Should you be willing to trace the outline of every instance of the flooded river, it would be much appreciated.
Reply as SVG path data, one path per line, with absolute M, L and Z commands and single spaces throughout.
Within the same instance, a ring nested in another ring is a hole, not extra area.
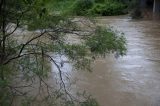
M 75 71 L 71 71 L 71 66 L 69 69 L 65 69 L 65 63 L 64 68 L 66 74 L 72 77 L 73 81 L 70 82 L 72 83 L 71 87 L 72 88 L 71 92 L 75 92 L 85 90 L 91 94 L 95 97 L 101 106 L 160 106 L 160 22 L 151 20 L 136 20 L 138 21 L 131 20 L 125 16 L 123 17 L 108 17 L 98 18 L 98 24 L 108 27 L 109 25 L 115 29 L 124 33 L 127 40 L 127 45 L 128 51 L 126 56 L 117 59 L 112 56 L 108 56 L 102 59 L 97 59 L 92 66 L 93 66 L 93 72 Z M 66 63 L 66 67 L 68 67 L 68 63 Z

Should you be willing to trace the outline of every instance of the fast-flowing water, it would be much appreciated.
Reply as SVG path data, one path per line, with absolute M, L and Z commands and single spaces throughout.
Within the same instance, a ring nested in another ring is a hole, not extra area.
M 73 80 L 71 85 L 73 89 L 71 92 L 75 92 L 85 90 L 93 95 L 97 100 L 101 106 L 160 106 L 160 22 L 152 20 L 131 20 L 127 16 L 123 17 L 108 17 L 98 18 L 98 24 L 108 27 L 108 26 L 112 27 L 117 30 L 124 33 L 127 40 L 127 45 L 128 51 L 126 56 L 115 59 L 114 56 L 108 56 L 105 58 L 96 60 L 93 65 L 93 73 L 88 72 L 84 72 L 67 71 L 68 63 L 64 63 L 65 73 L 70 76 L 71 76 Z M 71 68 L 69 66 L 69 71 Z

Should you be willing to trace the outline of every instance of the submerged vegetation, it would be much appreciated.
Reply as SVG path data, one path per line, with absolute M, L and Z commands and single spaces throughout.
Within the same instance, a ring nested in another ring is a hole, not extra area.
M 94 60 L 93 56 L 103 56 L 110 53 L 119 53 L 119 55 L 124 55 L 126 52 L 126 42 L 124 37 L 111 30 L 97 26 L 93 24 L 90 30 L 86 29 L 82 29 L 78 24 L 70 15 L 69 19 L 65 11 L 64 14 L 60 14 L 65 7 L 70 10 L 70 9 L 74 9 L 76 15 L 81 15 L 86 14 L 85 12 L 89 13 L 89 11 L 96 11 L 95 3 L 90 0 L 82 0 L 82 2 L 78 0 L 72 4 L 69 4 L 73 1 L 60 0 L 62 1 L 53 2 L 58 5 L 53 8 L 50 7 L 51 5 L 50 1 L 44 0 L 1 0 L 0 3 L 0 106 L 13 106 L 17 100 L 20 106 L 44 105 L 51 106 L 92 106 L 96 106 L 99 104 L 93 99 L 88 96 L 82 100 L 79 100 L 69 93 L 64 82 L 63 73 L 61 69 L 62 65 L 53 58 L 49 53 L 64 55 L 68 57 L 70 63 L 77 69 L 86 70 L 90 70 L 90 63 Z M 51 62 L 57 67 L 58 71 L 60 82 L 53 86 L 55 84 L 48 83 L 48 79 L 50 79 L 51 73 L 50 66 L 46 63 Z M 69 43 L 64 39 L 71 34 L 83 40 L 80 44 L 75 44 Z M 123 7 L 122 4 L 114 3 L 110 8 L 118 9 Z M 111 10 L 107 12 L 112 12 L 112 14 L 119 14 L 119 10 Z M 84 1 L 88 1 L 88 5 L 79 5 L 84 3 Z M 68 6 L 64 6 L 66 2 Z M 90 24 L 93 22 L 88 20 Z

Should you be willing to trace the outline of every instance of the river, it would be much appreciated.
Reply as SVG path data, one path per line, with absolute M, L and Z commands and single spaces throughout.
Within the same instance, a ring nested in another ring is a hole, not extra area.
M 95 97 L 101 106 L 160 106 L 160 21 L 150 20 L 132 20 L 125 16 L 114 17 L 103 17 L 97 18 L 98 24 L 107 27 L 109 26 L 123 33 L 127 40 L 127 46 L 128 50 L 126 55 L 117 59 L 113 56 L 108 56 L 105 58 L 100 58 L 95 61 L 92 66 L 93 70 L 92 72 L 80 71 L 71 71 L 71 66 L 67 65 L 70 63 L 65 63 L 63 68 L 65 74 L 71 77 L 70 83 L 71 91 L 72 93 L 85 90 L 91 94 Z M 68 84 L 68 80 L 66 80 L 65 83 Z

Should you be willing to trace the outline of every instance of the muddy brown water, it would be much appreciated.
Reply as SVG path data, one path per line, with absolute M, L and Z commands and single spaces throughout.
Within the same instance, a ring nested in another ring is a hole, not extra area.
M 65 82 L 67 84 L 72 82 L 70 92 L 74 93 L 75 92 L 84 90 L 88 92 L 94 96 L 97 100 L 101 106 L 160 106 L 160 21 L 150 20 L 130 20 L 126 15 L 121 17 L 105 17 L 97 18 L 99 25 L 108 26 L 112 27 L 117 30 L 124 33 L 127 40 L 127 45 L 128 51 L 126 56 L 120 57 L 117 59 L 112 56 L 107 56 L 106 58 L 98 59 L 92 64 L 93 72 L 77 71 L 73 71 L 69 63 L 64 63 L 63 70 L 65 74 L 69 76 L 72 80 L 68 81 L 67 79 Z

